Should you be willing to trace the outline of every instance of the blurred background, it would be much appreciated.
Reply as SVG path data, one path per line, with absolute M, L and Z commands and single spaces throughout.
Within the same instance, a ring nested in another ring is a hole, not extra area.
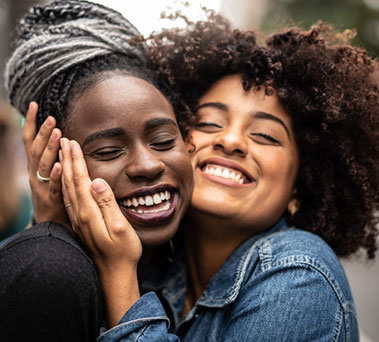
M 368 50 L 372 56 L 379 56 L 379 0 L 203 0 L 188 0 L 189 6 L 185 7 L 182 2 L 171 0 L 99 0 L 98 2 L 122 12 L 144 34 L 149 34 L 151 31 L 170 26 L 170 23 L 160 19 L 160 12 L 180 9 L 193 19 L 201 18 L 201 6 L 205 6 L 223 14 L 238 28 L 258 28 L 265 33 L 270 33 L 285 26 L 296 25 L 306 28 L 320 20 L 333 25 L 339 30 L 350 29 L 356 29 L 357 33 L 354 43 Z M 341 260 L 348 276 L 356 304 L 361 332 L 361 341 L 370 341 L 379 342 L 379 256 L 375 262 L 367 262 L 359 255 L 347 260 Z M 6 101 L 6 95 L 3 83 L 3 72 L 5 63 L 9 55 L 17 21 L 31 6 L 37 3 L 45 3 L 50 2 L 45 0 L 0 0 L 0 100 Z M 11 143 L 16 171 L 15 175 L 17 191 L 23 196 L 29 191 L 26 170 L 25 159 L 22 148 L 20 135 L 21 129 L 21 116 L 11 112 L 9 116 L 9 127 L 13 127 L 12 136 L 6 144 L 8 149 Z M 24 211 L 30 210 L 28 206 L 23 205 Z M 1 164 L 5 163 L 2 156 Z M 0 210 L 0 224 L 2 215 Z

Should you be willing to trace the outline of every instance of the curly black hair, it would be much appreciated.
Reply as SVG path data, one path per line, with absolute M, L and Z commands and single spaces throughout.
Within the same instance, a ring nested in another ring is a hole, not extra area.
M 339 256 L 348 256 L 361 248 L 366 250 L 368 258 L 374 258 L 377 247 L 379 196 L 379 163 L 378 156 L 379 118 L 378 83 L 374 76 L 377 62 L 362 49 L 348 45 L 353 31 L 341 34 L 321 22 L 306 31 L 293 27 L 265 38 L 262 43 L 258 42 L 259 32 L 234 30 L 226 19 L 210 11 L 207 20 L 199 22 L 189 22 L 186 29 L 167 29 L 151 38 L 150 64 L 159 71 L 182 100 L 181 110 L 190 114 L 192 119 L 188 121 L 187 130 L 196 119 L 196 109 L 199 98 L 219 79 L 230 74 L 241 74 L 244 90 L 264 88 L 267 95 L 277 93 L 284 108 L 290 114 L 300 153 L 300 165 L 295 187 L 300 209 L 293 215 L 285 214 L 290 224 L 321 236 Z

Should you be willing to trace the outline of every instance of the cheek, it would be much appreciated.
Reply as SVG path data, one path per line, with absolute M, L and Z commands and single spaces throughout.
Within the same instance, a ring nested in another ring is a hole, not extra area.
M 165 163 L 166 167 L 170 169 L 176 177 L 186 183 L 192 184 L 193 174 L 190 157 L 188 153 L 185 145 L 179 147 L 181 148 L 177 148 L 171 151 L 171 153 L 166 156 L 161 160 Z
M 213 139 L 213 135 L 211 134 L 206 134 L 206 133 L 194 130 L 190 132 L 190 137 L 191 137 L 190 141 L 193 145 L 195 147 L 195 151 L 196 151 L 212 144 Z
M 119 175 L 122 174 L 123 168 L 116 163 L 102 162 L 97 162 L 92 160 L 87 162 L 87 164 L 89 175 L 92 180 L 96 178 L 101 178 L 105 180 L 109 184 L 112 189 L 114 189 L 118 179 L 120 179 Z
M 272 180 L 273 183 L 276 183 L 276 186 L 280 187 L 286 191 L 291 191 L 297 175 L 298 165 L 297 159 L 294 155 L 288 154 L 279 154 L 275 155 L 266 155 L 264 161 L 264 165 L 263 172 L 265 176 Z

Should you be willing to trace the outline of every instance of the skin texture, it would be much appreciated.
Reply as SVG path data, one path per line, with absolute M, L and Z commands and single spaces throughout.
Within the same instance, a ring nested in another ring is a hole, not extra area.
M 203 292 L 210 279 L 227 259 L 237 246 L 249 237 L 262 231 L 273 225 L 285 212 L 289 203 L 293 202 L 294 185 L 298 170 L 299 156 L 290 118 L 281 105 L 276 95 L 266 96 L 263 91 L 243 90 L 240 74 L 235 74 L 220 79 L 199 99 L 195 129 L 191 131 L 192 143 L 197 147 L 191 156 L 195 183 L 190 209 L 183 226 L 183 230 L 190 276 L 187 298 L 188 306 L 183 309 L 183 316 L 191 308 Z M 238 184 L 234 181 L 204 172 L 207 167 L 224 171 L 226 167 L 237 170 L 247 176 L 242 184 Z
M 126 212 L 128 220 L 133 226 L 144 245 L 157 245 L 172 238 L 187 207 L 192 187 L 192 174 L 186 148 L 179 131 L 171 105 L 157 89 L 142 79 L 129 76 L 114 75 L 80 94 L 72 103 L 70 117 L 70 124 L 64 133 L 68 138 L 76 140 L 81 146 L 83 150 L 91 179 L 100 178 L 104 179 L 113 190 L 117 200 L 130 198 L 142 192 L 155 193 L 155 189 L 174 189 L 178 194 L 176 209 L 172 218 L 159 224 L 145 224 L 137 221 Z
M 220 79 L 199 101 L 198 119 L 195 130 L 191 131 L 192 141 L 196 148 L 191 157 L 194 170 L 195 185 L 191 205 L 192 216 L 197 212 L 212 215 L 224 222 L 225 230 L 234 227 L 233 232 L 245 231 L 249 236 L 269 227 L 278 220 L 285 210 L 291 197 L 298 169 L 298 153 L 290 118 L 281 105 L 276 95 L 265 96 L 263 91 L 257 92 L 253 90 L 246 91 L 242 88 L 241 75 L 233 75 Z M 218 176 L 205 173 L 206 163 L 214 168 L 218 165 L 234 169 L 239 168 L 247 177 L 242 185 Z

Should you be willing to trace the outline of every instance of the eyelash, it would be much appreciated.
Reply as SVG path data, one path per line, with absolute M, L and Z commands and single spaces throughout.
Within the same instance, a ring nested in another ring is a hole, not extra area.
M 265 133 L 250 133 L 251 136 L 260 136 L 274 144 L 280 144 L 280 142 L 271 136 Z M 212 127 L 221 128 L 223 127 L 215 123 L 207 122 L 201 122 L 194 125 L 197 127 Z
M 280 144 L 280 142 L 271 136 L 265 133 L 250 133 L 251 136 L 260 136 L 266 139 L 271 142 L 276 144 Z
M 164 140 L 156 142 L 152 142 L 151 145 L 154 148 L 163 150 L 167 150 L 173 147 L 176 141 L 176 139 L 175 137 Z
M 97 150 L 90 154 L 104 161 L 109 161 L 117 158 L 122 152 L 122 150 L 118 148 L 106 147 L 108 148 Z
M 214 127 L 221 128 L 223 127 L 215 123 L 207 122 L 201 122 L 199 123 L 198 123 L 194 126 L 199 127 L 210 127 L 208 126 Z

